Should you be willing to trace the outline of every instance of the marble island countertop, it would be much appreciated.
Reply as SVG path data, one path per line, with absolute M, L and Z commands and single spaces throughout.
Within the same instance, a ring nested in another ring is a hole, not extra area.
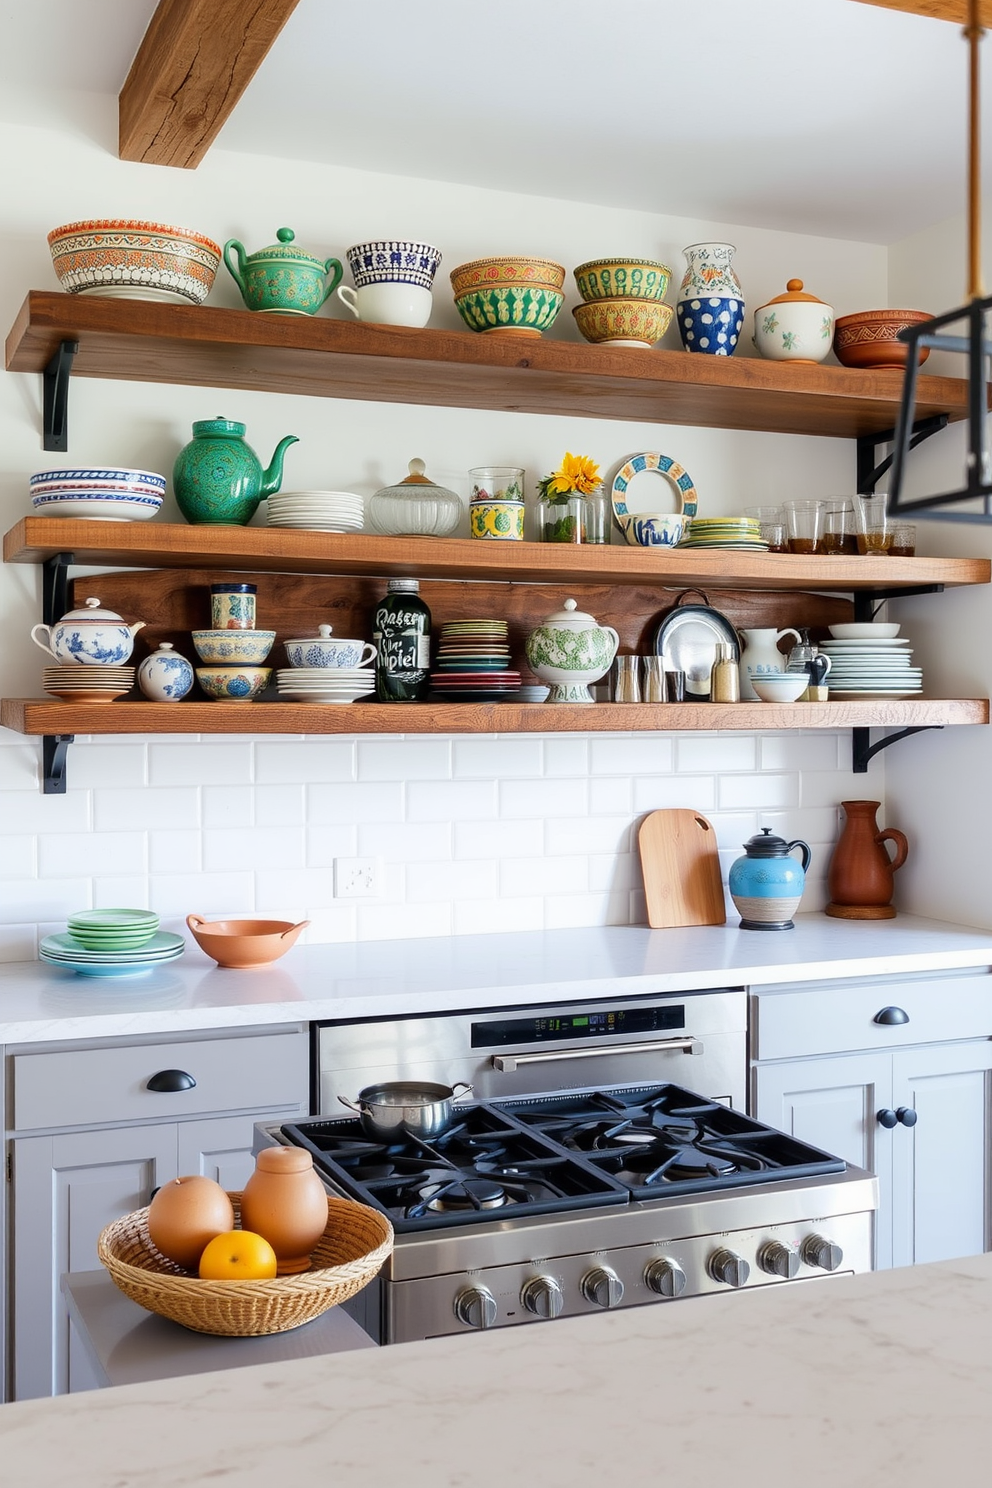
M 58 1488 L 177 1488 L 231 1480 L 243 1488 L 271 1488 L 271 1484 L 404 1485 L 408 1488 L 502 1488 L 510 1481 L 547 1488 L 653 1488 L 672 1482 L 691 1488 L 837 1488 L 930 1488 L 951 1480 L 958 1488 L 986 1488 L 992 1451 L 992 1255 L 951 1262 L 627 1309 L 620 1312 L 218 1373 L 0 1407 L 0 1454 L 4 1482 Z
M 668 930 L 614 927 L 295 947 L 273 966 L 249 971 L 221 970 L 193 945 L 182 959 L 134 979 L 97 979 L 32 962 L 0 964 L 0 1041 L 6 1044 L 147 1034 L 341 1018 L 374 1017 L 644 993 L 684 993 L 711 987 L 809 982 L 872 975 L 909 975 L 992 965 L 992 932 L 908 916 L 881 922 L 842 921 L 811 913 L 797 917 L 795 930 L 773 934 L 742 931 L 736 924 Z

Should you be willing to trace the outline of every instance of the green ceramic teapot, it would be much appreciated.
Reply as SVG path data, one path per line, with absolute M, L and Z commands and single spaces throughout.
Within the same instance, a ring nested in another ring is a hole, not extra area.
M 297 441 L 297 436 L 285 436 L 277 446 L 268 469 L 264 470 L 258 457 L 245 440 L 246 425 L 219 417 L 193 423 L 193 438 L 180 452 L 173 468 L 173 483 L 177 504 L 188 523 L 205 525 L 247 525 L 262 500 L 279 490 L 282 478 L 284 453 L 288 446 Z
M 295 234 L 289 227 L 277 230 L 278 242 L 248 256 L 240 241 L 232 239 L 226 243 L 223 252 L 225 264 L 237 284 L 248 309 L 284 314 L 313 315 L 317 312 L 341 280 L 343 269 L 339 260 L 332 258 L 321 260 L 292 245 Z M 232 262 L 232 252 L 238 264 Z

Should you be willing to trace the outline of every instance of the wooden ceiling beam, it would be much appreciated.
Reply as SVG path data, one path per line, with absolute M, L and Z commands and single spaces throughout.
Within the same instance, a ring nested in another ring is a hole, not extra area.
M 884 8 L 916 14 L 935 19 L 954 22 L 963 25 L 967 18 L 967 0 L 858 0 L 858 3 L 872 4 Z M 980 15 L 982 24 L 987 27 L 992 27 L 992 0 L 982 0 Z
M 200 163 L 297 4 L 299 0 L 160 0 L 119 96 L 119 158 L 126 160 L 192 169 Z

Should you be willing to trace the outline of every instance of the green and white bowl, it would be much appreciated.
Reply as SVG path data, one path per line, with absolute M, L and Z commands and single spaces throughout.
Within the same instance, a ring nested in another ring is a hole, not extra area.
M 573 270 L 577 286 L 584 301 L 593 302 L 605 299 L 621 298 L 648 301 L 663 301 L 671 279 L 671 269 L 664 263 L 633 258 L 605 258 L 581 264 Z
M 485 333 L 507 331 L 522 334 L 539 335 L 553 324 L 564 302 L 564 293 L 547 287 L 533 284 L 505 284 L 478 287 L 456 298 L 455 304 L 464 322 L 470 329 Z

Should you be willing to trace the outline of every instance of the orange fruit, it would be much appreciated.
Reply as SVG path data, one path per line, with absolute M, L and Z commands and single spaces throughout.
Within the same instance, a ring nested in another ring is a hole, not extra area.
M 274 1278 L 277 1273 L 277 1257 L 269 1242 L 253 1231 L 236 1229 L 216 1235 L 208 1242 L 201 1255 L 199 1263 L 199 1278 L 210 1280 L 256 1280 Z

